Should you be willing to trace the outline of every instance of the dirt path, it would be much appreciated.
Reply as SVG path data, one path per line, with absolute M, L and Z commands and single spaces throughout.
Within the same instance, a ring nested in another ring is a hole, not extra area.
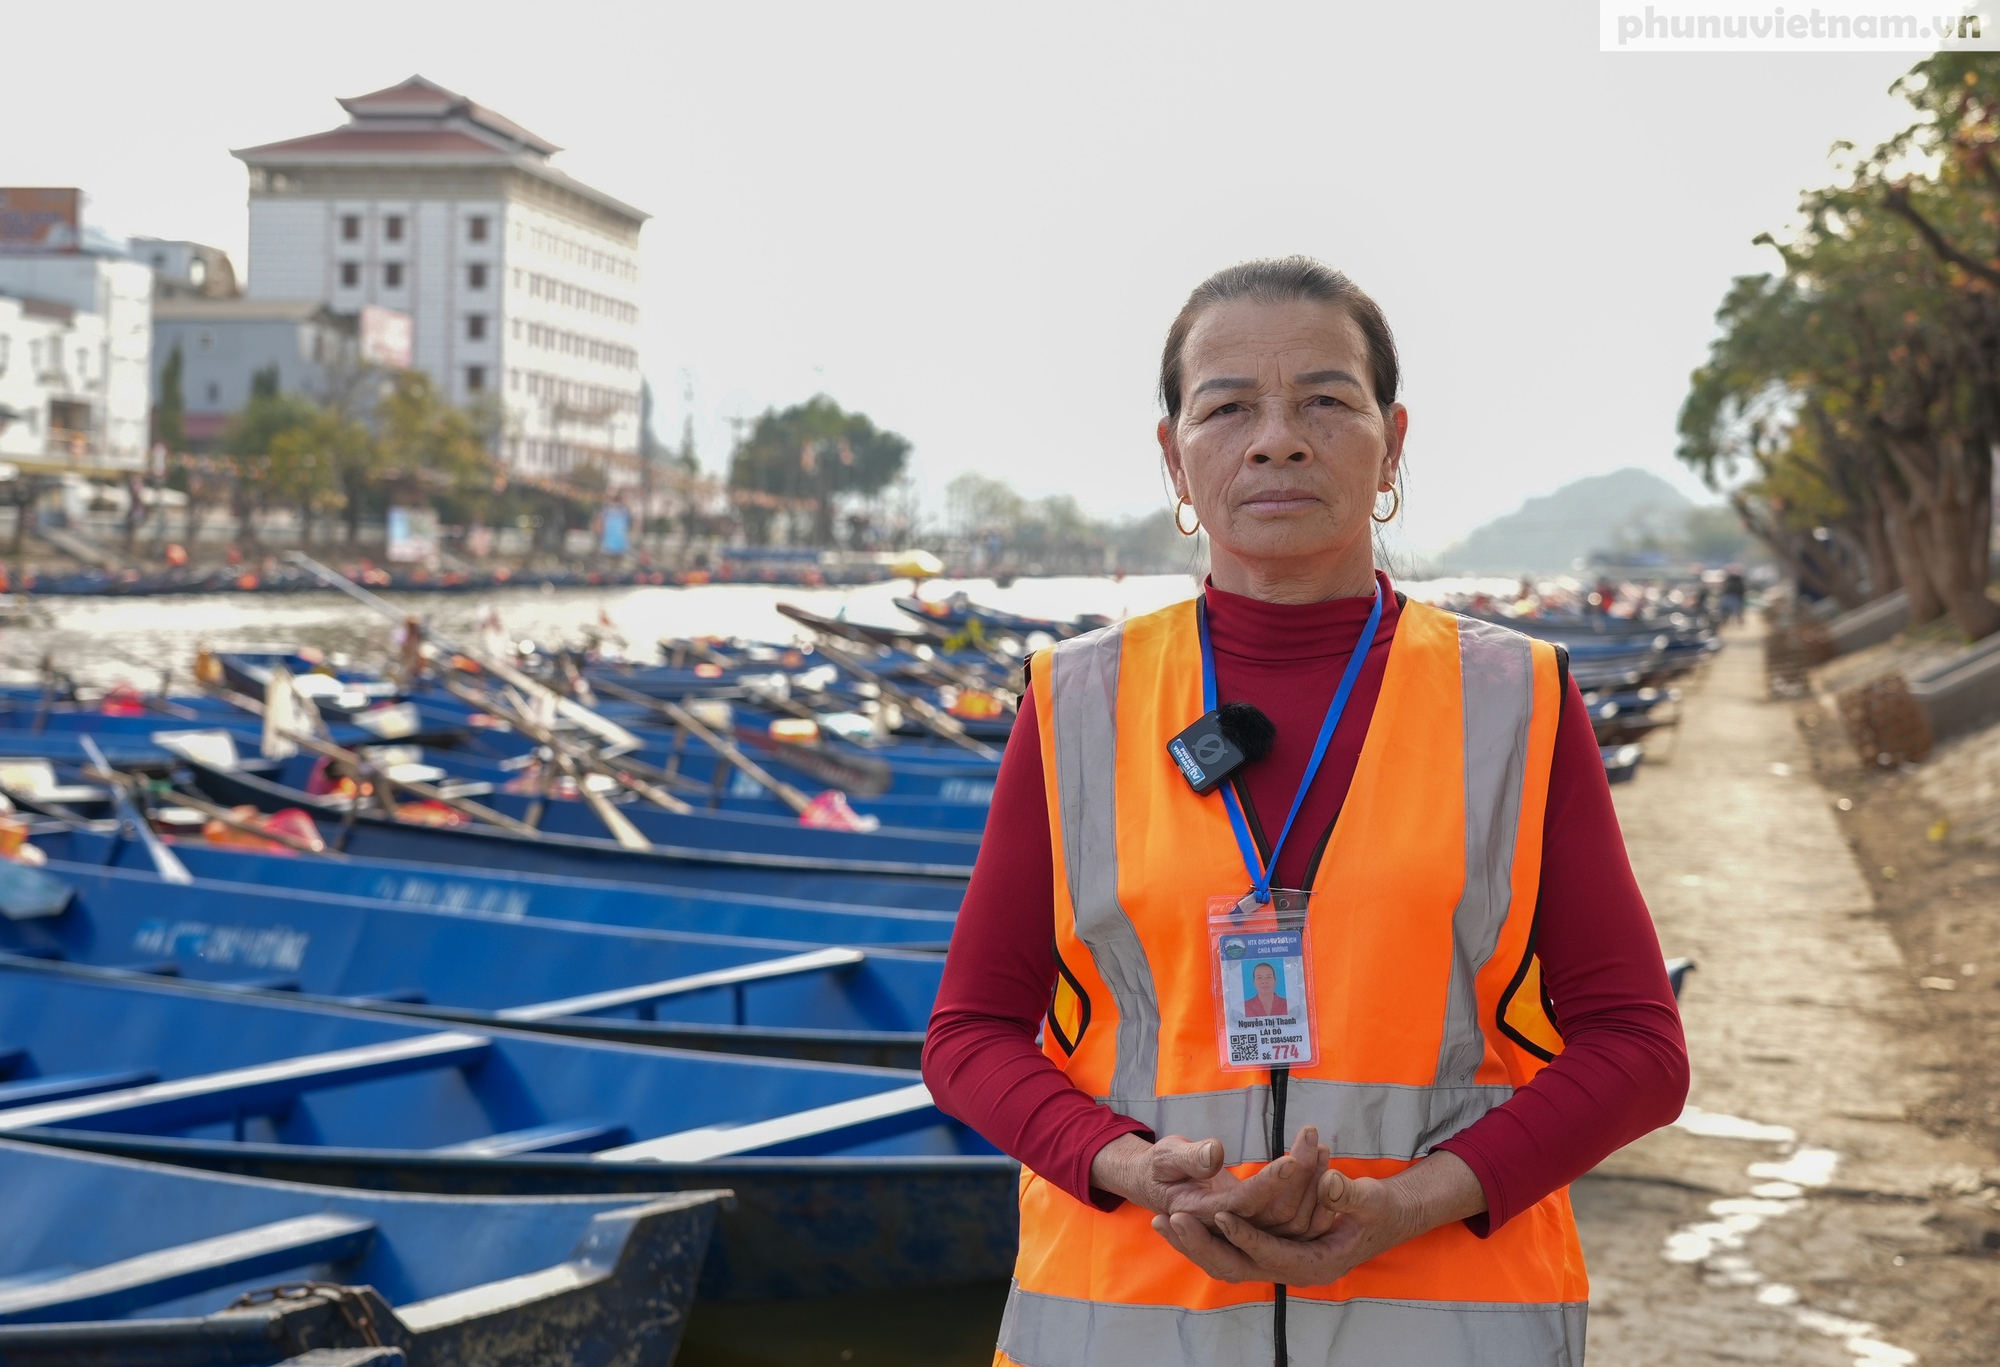
M 1668 953 L 1698 961 L 1682 1002 L 1695 1073 L 1688 1117 L 1618 1154 L 1574 1190 L 1593 1277 L 1590 1367 L 1757 1362 L 1792 1364 L 1990 1364 L 2000 1359 L 2000 1261 L 1982 1252 L 1973 1195 L 2000 1178 L 1994 1153 L 1962 1139 L 1939 1138 L 1908 1118 L 1934 1098 L 1952 1043 L 1932 1026 L 1811 765 L 1790 705 L 1765 701 L 1757 635 L 1744 630 L 1689 693 L 1672 751 L 1617 794 L 1626 840 Z

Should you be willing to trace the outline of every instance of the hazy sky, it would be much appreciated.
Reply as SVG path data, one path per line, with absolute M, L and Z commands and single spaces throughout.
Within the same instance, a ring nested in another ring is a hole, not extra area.
M 334 101 L 422 73 L 566 146 L 558 165 L 657 216 L 643 232 L 644 366 L 662 400 L 661 435 L 677 438 L 685 372 L 704 461 L 726 462 L 729 418 L 825 391 L 911 437 L 927 488 L 973 467 L 1110 514 L 1164 506 L 1153 431 L 1158 343 L 1179 302 L 1209 270 L 1249 256 L 1305 251 L 1348 270 L 1384 304 L 1403 346 L 1412 414 L 1407 541 L 1425 550 L 1578 475 L 1638 464 L 1696 488 L 1672 461 L 1674 417 L 1730 276 L 1771 264 L 1749 238 L 1787 222 L 1801 188 L 1824 181 L 1836 139 L 1871 145 L 1908 120 L 1886 90 L 1909 56 L 1600 55 L 1587 0 L 1540 4 L 913 4 L 347 4 L 331 7 L 208 3 L 180 8 L 12 6 L 9 49 L 65 57 L 11 62 L 0 86 L 0 183 L 82 185 L 93 221 L 114 231 L 209 241 L 244 264 L 245 174 L 228 150 L 317 131 L 344 120 Z

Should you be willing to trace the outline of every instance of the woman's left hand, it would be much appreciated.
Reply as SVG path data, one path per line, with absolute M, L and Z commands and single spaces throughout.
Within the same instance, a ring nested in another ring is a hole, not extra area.
M 1319 1215 L 1311 1237 L 1291 1238 L 1269 1232 L 1227 1212 L 1214 1217 L 1220 1236 L 1189 1215 L 1157 1216 L 1152 1225 L 1171 1245 L 1214 1278 L 1230 1282 L 1269 1282 L 1302 1287 L 1328 1285 L 1377 1255 L 1450 1220 L 1467 1218 L 1485 1209 L 1485 1197 L 1476 1177 L 1457 1156 L 1441 1151 L 1391 1179 L 1351 1178 L 1331 1168 L 1320 1178 Z

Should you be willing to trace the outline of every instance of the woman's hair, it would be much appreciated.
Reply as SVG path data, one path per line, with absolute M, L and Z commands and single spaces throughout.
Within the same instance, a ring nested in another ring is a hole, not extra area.
M 1374 397 L 1383 410 L 1395 402 L 1400 380 L 1398 354 L 1391 329 L 1379 305 L 1349 277 L 1307 256 L 1293 256 L 1244 262 L 1219 271 L 1195 288 L 1169 328 L 1161 362 L 1160 393 L 1169 419 L 1177 418 L 1182 404 L 1183 377 L 1182 356 L 1188 336 L 1202 314 L 1214 306 L 1243 298 L 1268 305 L 1296 301 L 1324 302 L 1342 307 L 1361 329 L 1367 345 Z

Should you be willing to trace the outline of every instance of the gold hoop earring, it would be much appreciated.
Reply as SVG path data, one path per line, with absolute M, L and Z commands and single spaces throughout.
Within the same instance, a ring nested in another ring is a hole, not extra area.
M 1174 509 L 1173 520 L 1177 531 L 1184 537 L 1192 537 L 1201 531 L 1201 525 L 1198 511 L 1193 528 L 1182 526 L 1181 511 L 1183 507 L 1192 508 L 1191 500 L 1182 498 L 1177 501 Z
M 1392 504 L 1387 516 L 1378 516 L 1371 510 L 1371 519 L 1379 524 L 1385 524 L 1393 520 L 1400 510 L 1400 489 L 1393 488 L 1389 491 L 1392 496 Z

